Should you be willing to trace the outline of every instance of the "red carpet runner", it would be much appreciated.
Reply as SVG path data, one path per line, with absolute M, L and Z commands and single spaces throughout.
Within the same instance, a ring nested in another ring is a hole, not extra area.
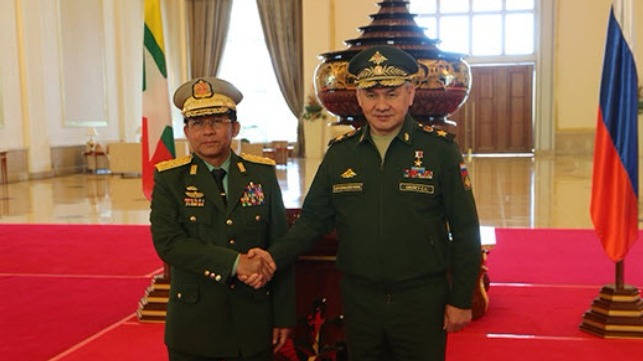
M 135 312 L 139 301 L 152 276 L 163 267 L 153 248 L 148 226 L 58 225 L 0 225 L 0 287 L 2 294 L 0 305 L 0 360 L 33 361 L 47 360 L 74 346 Z
M 162 267 L 152 247 L 148 226 L 0 225 L 0 287 L 3 291 L 3 300 L 0 304 L 0 354 L 3 359 L 15 361 L 84 361 L 88 360 L 151 361 L 167 359 L 162 341 L 163 324 L 140 324 L 133 315 L 152 275 Z M 614 266 L 604 255 L 592 230 L 563 230 L 497 229 L 497 246 L 488 257 L 491 282 L 489 312 L 464 331 L 450 336 L 447 361 L 505 361 L 578 360 L 589 361 L 609 359 L 622 361 L 639 360 L 643 352 L 643 340 L 604 340 L 577 330 L 582 316 L 603 285 L 614 281 Z M 639 287 L 643 287 L 643 245 L 639 240 L 625 260 L 626 283 Z

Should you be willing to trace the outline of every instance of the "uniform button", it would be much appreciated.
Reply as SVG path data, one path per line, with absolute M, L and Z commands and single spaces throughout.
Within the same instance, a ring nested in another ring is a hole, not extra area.
M 255 218 L 256 221 L 260 221 L 261 220 L 261 216 L 260 215 L 256 215 Z
M 226 222 L 227 225 L 232 225 L 233 223 L 234 222 L 230 219 L 226 220 Z
M 182 294 L 181 293 L 177 293 L 177 298 L 180 299 L 182 298 Z
M 236 283 L 235 285 L 234 283 L 230 285 L 230 289 L 235 289 L 236 285 Z
M 221 282 L 222 277 L 221 275 L 216 275 L 215 279 L 214 277 L 215 281 L 219 282 L 220 280 Z
M 210 271 L 209 270 L 205 270 L 204 274 L 207 278 L 210 274 Z
M 231 245 L 235 245 L 235 243 L 236 243 L 234 239 L 230 239 L 232 240 L 229 240 L 229 244 Z
M 191 215 L 189 219 L 191 222 L 195 222 L 197 219 L 197 217 L 193 215 L 192 216 Z

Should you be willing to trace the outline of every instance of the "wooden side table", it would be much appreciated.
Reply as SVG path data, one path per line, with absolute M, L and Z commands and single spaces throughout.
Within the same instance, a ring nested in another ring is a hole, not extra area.
M 106 153 L 103 151 L 88 151 L 83 153 L 85 160 L 85 168 L 86 172 L 95 173 L 99 173 L 99 171 L 103 171 L 108 169 L 106 165 L 107 159 Z M 103 161 L 104 165 L 105 166 L 101 167 L 99 161 Z

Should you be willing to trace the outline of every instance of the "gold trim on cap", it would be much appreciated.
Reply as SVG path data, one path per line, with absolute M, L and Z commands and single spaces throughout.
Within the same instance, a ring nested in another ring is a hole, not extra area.
M 236 110 L 236 103 L 230 98 L 221 94 L 215 94 L 211 97 L 207 98 L 198 98 L 190 97 L 185 101 L 182 113 L 184 117 L 193 117 L 206 115 L 227 113 L 230 110 Z
M 182 111 L 183 117 L 193 117 L 206 115 L 227 113 L 230 110 L 236 110 L 236 102 L 231 98 L 220 93 L 216 93 L 213 91 L 211 83 L 202 79 L 198 79 L 192 86 L 192 95 L 186 99 L 183 105 Z
M 356 75 L 356 81 L 359 87 L 364 88 L 370 88 L 378 84 L 385 86 L 397 86 L 401 85 L 405 82 L 412 79 L 408 72 L 398 67 L 390 65 L 382 65 L 386 60 L 389 60 L 378 51 L 368 60 L 375 65 L 364 69 Z

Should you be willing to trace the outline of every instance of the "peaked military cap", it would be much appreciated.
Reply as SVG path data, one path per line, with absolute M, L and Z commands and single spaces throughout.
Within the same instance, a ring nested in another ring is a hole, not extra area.
M 236 109 L 236 105 L 241 102 L 243 95 L 234 85 L 224 80 L 212 77 L 204 77 L 191 80 L 183 84 L 175 91 L 173 99 L 175 106 L 180 109 L 185 118 L 215 114 L 223 114 Z
M 348 65 L 348 72 L 356 77 L 356 84 L 358 88 L 370 88 L 375 86 L 394 87 L 402 85 L 406 81 L 410 81 L 419 70 L 417 62 L 411 55 L 404 51 L 395 47 L 386 45 L 377 45 L 361 51 L 352 58 Z

